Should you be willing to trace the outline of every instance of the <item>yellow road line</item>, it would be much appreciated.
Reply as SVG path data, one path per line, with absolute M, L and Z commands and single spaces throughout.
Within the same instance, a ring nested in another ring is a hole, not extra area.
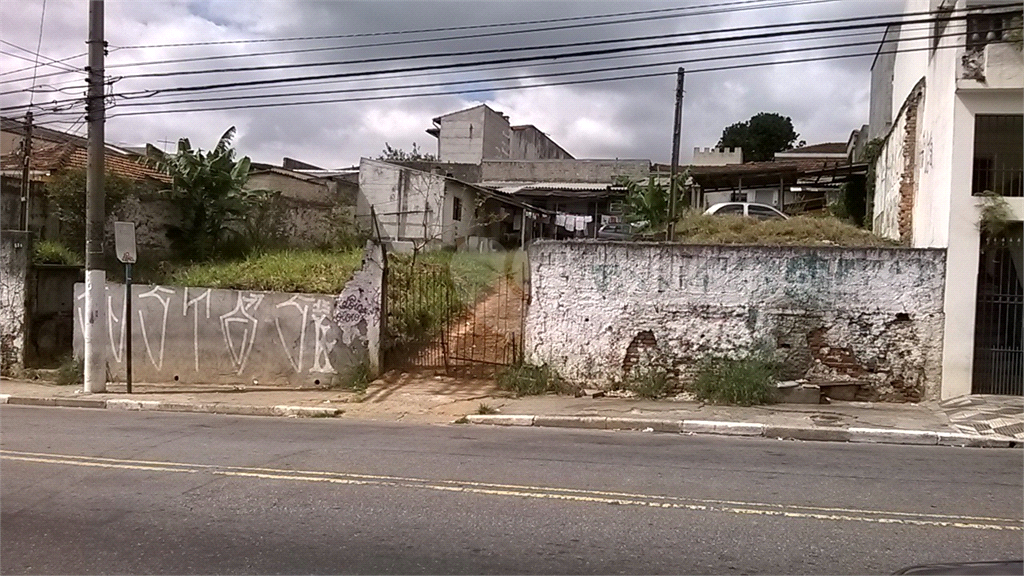
M 230 466 L 79 456 L 0 450 L 0 458 L 27 462 L 146 471 L 195 473 L 205 471 L 219 476 L 354 485 L 377 486 L 499 496 L 520 497 L 698 511 L 708 511 L 792 518 L 973 529 L 1023 531 L 1022 521 L 1017 519 L 961 516 L 926 513 L 918 514 L 904 512 L 815 507 L 766 503 L 695 499 L 666 496 L 578 489 L 515 485 L 453 480 L 435 480 L 394 476 Z

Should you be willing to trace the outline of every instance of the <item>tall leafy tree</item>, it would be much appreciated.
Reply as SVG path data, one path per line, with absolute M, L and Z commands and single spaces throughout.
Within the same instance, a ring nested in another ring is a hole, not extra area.
M 731 148 L 742 147 L 745 161 L 768 161 L 772 159 L 775 153 L 791 149 L 795 146 L 804 144 L 803 140 L 798 142 L 799 135 L 795 131 L 791 118 L 775 113 L 762 112 L 752 116 L 749 120 L 733 124 L 725 128 L 718 143 L 719 148 Z
M 242 190 L 249 177 L 250 160 L 247 156 L 236 160 L 236 153 L 231 143 L 236 131 L 232 126 L 221 137 L 213 150 L 193 149 L 187 138 L 180 139 L 175 154 L 167 154 L 151 145 L 147 145 L 147 155 L 158 168 L 172 177 L 171 187 L 163 192 L 181 212 L 180 225 L 169 227 L 168 235 L 174 249 L 184 258 L 200 261 L 222 255 L 228 240 L 239 234 L 233 224 L 243 219 L 251 207 L 261 199 L 261 192 Z

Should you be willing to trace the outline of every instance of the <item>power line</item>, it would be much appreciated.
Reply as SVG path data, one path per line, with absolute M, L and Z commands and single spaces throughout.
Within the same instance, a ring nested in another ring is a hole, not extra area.
M 176 47 L 285 42 L 356 38 L 458 31 L 463 30 L 482 29 L 563 22 L 576 22 L 596 19 L 649 14 L 661 14 L 692 9 L 757 4 L 766 0 L 743 0 L 695 6 L 654 9 L 592 15 L 523 21 L 407 30 L 313 36 L 307 36 L 280 38 L 268 38 L 216 41 L 119 46 L 120 49 L 130 49 Z
M 86 56 L 88 53 L 82 53 L 58 59 L 48 59 L 53 63 L 64 63 L 68 61 Z M 39 66 L 29 66 L 23 68 L 1 72 L 0 71 L 0 76 L 18 73 L 36 68 Z M 22 79 L 11 80 L 8 82 L 16 82 L 31 79 L 27 77 Z M 82 72 L 79 70 L 70 68 L 69 71 Z
M 689 40 L 661 44 L 654 46 L 649 45 L 617 47 L 551 55 L 526 56 L 486 61 L 457 62 L 453 63 L 415 66 L 386 70 L 367 70 L 308 76 L 232 82 L 219 84 L 189 86 L 144 90 L 121 94 L 122 97 L 150 97 L 163 93 L 195 92 L 216 89 L 255 86 L 266 86 L 312 80 L 367 77 L 404 72 L 414 72 L 461 68 L 467 68 L 498 64 L 531 62 L 583 56 L 596 56 L 662 48 L 725 43 L 751 39 L 760 39 L 828 32 L 838 32 L 880 27 L 898 23 L 905 25 L 932 23 L 939 19 L 928 18 L 915 20 L 886 21 L 833 26 L 813 29 L 773 31 L 729 37 Z M 965 16 L 951 17 L 941 19 L 948 22 L 964 20 Z M 830 20 L 825 22 L 859 21 L 863 18 Z M 24 106 L 12 106 L 0 110 L 8 111 L 24 108 Z M 783 26 L 782 24 L 755 28 L 762 30 Z M 743 27 L 719 32 L 728 32 L 750 29 L 752 27 Z
M 46 0 L 42 0 L 42 5 L 39 31 L 36 51 L 35 53 L 36 59 L 33 71 L 32 87 L 34 90 L 36 81 L 39 64 L 38 61 L 40 54 L 45 19 L 46 5 Z M 34 96 L 34 92 L 30 94 L 30 104 L 33 102 Z
M 145 107 L 204 102 L 214 102 L 247 99 L 281 98 L 288 97 L 397 90 L 413 88 L 427 88 L 476 84 L 499 81 L 526 80 L 583 74 L 591 74 L 667 66 L 674 67 L 696 63 L 786 54 L 819 50 L 830 50 L 870 45 L 877 46 L 877 40 L 873 40 L 818 46 L 808 46 L 760 52 L 754 55 L 748 54 L 731 54 L 698 58 L 687 60 L 678 60 L 640 64 L 633 64 L 600 68 L 590 68 L 582 70 L 561 71 L 497 79 L 485 79 L 459 80 L 421 84 L 411 86 L 379 87 L 366 87 L 329 90 L 319 90 L 303 92 L 288 92 L 272 94 L 225 96 L 204 98 L 190 98 L 185 100 L 129 102 L 118 106 L 127 108 L 134 107 Z M 932 35 L 915 38 L 907 38 L 907 41 L 932 39 Z
M 307 53 L 375 48 L 435 42 L 444 42 L 532 33 L 585 28 L 618 24 L 643 22 L 654 20 L 736 12 L 834 2 L 838 0 L 791 0 L 753 7 L 739 7 L 671 15 L 659 14 L 605 22 L 594 22 L 579 24 L 567 24 L 531 29 L 481 33 L 421 39 L 415 39 L 341 46 L 332 46 L 283 50 L 170 59 L 136 63 L 124 63 L 111 65 L 106 68 L 114 68 L 132 66 L 145 66 L 243 58 L 249 58 Z M 707 5 L 678 8 L 673 10 L 695 9 L 713 6 L 721 6 L 722 4 Z M 738 4 L 750 4 L 749 0 Z
M 25 61 L 34 63 L 32 69 L 37 69 L 41 66 L 51 66 L 65 71 L 65 73 L 70 72 L 77 72 L 79 71 L 65 65 L 52 62 L 37 63 L 37 60 L 8 51 L 0 50 L 0 54 L 2 54 Z M 38 57 L 39 55 L 31 51 L 4 40 L 0 40 L 0 43 L 8 45 L 23 51 L 34 56 Z M 27 77 L 21 80 L 27 81 L 32 79 L 31 77 Z M 15 81 L 7 81 L 11 82 Z
M 827 27 L 818 29 L 769 32 L 730 37 L 690 40 L 649 45 L 617 47 L 556 54 L 546 54 L 498 59 L 499 60 L 459 62 L 440 64 L 412 66 L 387 70 L 368 70 L 283 78 L 231 82 L 216 84 L 173 87 L 138 91 L 134 94 L 153 93 L 194 92 L 214 89 L 250 86 L 264 86 L 306 81 L 332 79 L 376 76 L 389 73 L 414 72 L 460 68 L 468 68 L 496 64 L 532 62 L 584 56 L 593 56 L 642 51 L 658 48 L 679 47 L 753 39 L 772 38 L 814 33 L 836 32 L 885 26 L 896 23 L 908 24 L 929 23 L 934 19 L 925 19 L 902 22 L 891 21 Z M 950 18 L 943 21 L 954 21 L 964 19 L 964 17 Z M 773 26 L 761 26 L 758 30 L 769 29 Z M 749 29 L 746 27 L 729 31 Z
M 407 55 L 378 57 L 344 61 L 292 63 L 286 64 L 145 73 L 125 75 L 124 78 L 139 78 L 247 72 L 360 64 L 373 64 L 423 59 L 424 54 L 411 54 Z M 611 44 L 615 43 L 657 41 L 676 38 L 698 36 L 707 33 L 702 31 L 652 35 L 629 38 L 617 38 L 532 46 L 507 47 L 455 52 L 446 52 L 429 54 L 429 58 L 449 58 L 560 49 Z M 892 14 L 883 14 L 845 18 L 738 27 L 719 30 L 715 32 L 719 34 L 760 30 L 775 30 L 797 26 L 812 26 L 838 24 L 865 27 L 877 27 L 881 25 L 873 22 L 857 25 L 852 25 L 847 23 L 883 20 L 902 15 Z M 768 33 L 750 37 L 784 36 L 810 33 L 806 30 L 793 30 Z M 615 50 L 626 51 L 648 49 L 659 46 L 647 46 L 643 47 L 622 47 Z M 825 28 L 820 31 L 852 29 L 844 27 L 838 28 Z M 694 44 L 702 42 L 717 41 L 713 39 L 689 41 Z M 666 45 L 678 45 L 673 42 Z M 551 58 L 559 56 L 545 56 Z
M 488 87 L 465 90 L 448 90 L 436 92 L 402 94 L 385 96 L 373 96 L 305 101 L 209 107 L 201 108 L 158 110 L 147 110 L 112 114 L 109 118 L 145 115 L 204 112 L 246 109 L 253 109 L 341 103 L 421 98 L 459 94 L 488 93 L 569 85 L 580 85 L 671 76 L 675 75 L 676 71 L 666 71 L 592 79 L 563 81 L 523 86 Z M 817 56 L 770 62 L 760 62 L 728 65 L 688 70 L 687 73 L 702 73 L 790 64 L 875 56 L 877 54 L 892 54 L 934 50 L 930 47 L 875 51 L 825 56 Z M 940 46 L 934 49 L 950 49 L 958 46 Z

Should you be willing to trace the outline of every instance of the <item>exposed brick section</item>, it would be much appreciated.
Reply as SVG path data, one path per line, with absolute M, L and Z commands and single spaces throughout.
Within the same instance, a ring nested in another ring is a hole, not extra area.
M 904 243 L 909 245 L 912 241 L 913 227 L 913 210 L 917 184 L 915 174 L 916 170 L 917 146 L 917 116 L 922 93 L 919 91 L 908 105 L 906 112 L 906 120 L 903 138 L 903 170 L 900 182 L 900 194 L 898 223 L 900 240 Z

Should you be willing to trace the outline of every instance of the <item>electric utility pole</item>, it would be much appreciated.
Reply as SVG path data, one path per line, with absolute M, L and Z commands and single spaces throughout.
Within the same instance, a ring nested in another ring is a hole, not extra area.
M 667 235 L 668 241 L 674 241 L 677 215 L 677 198 L 678 194 L 677 183 L 677 167 L 679 159 L 681 130 L 681 124 L 684 78 L 685 69 L 680 67 L 677 72 L 677 81 L 673 130 L 672 156 L 670 170 L 669 221 Z
M 104 348 L 107 311 L 105 305 L 105 276 L 103 257 L 103 247 L 105 212 L 104 195 L 105 112 L 104 91 L 104 0 L 89 0 L 88 81 L 86 108 L 88 123 L 88 150 L 86 220 L 86 268 L 85 291 L 84 362 L 84 392 L 104 392 L 106 387 L 106 366 Z
M 31 111 L 27 111 L 25 118 L 25 132 L 22 144 L 23 163 L 21 179 L 21 199 L 20 230 L 29 231 L 29 225 L 31 213 L 30 202 L 30 165 L 32 150 L 33 128 L 33 115 Z

